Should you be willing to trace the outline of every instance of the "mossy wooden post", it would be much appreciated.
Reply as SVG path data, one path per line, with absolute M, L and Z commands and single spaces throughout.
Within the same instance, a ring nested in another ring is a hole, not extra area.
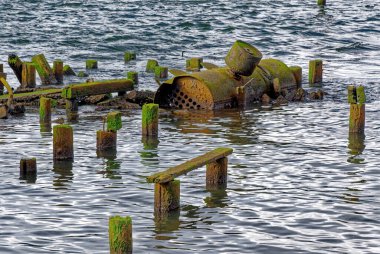
M 289 67 L 293 74 L 295 78 L 297 86 L 297 89 L 302 87 L 302 67 L 298 66 L 292 66 L 290 67 Z
M 16 76 L 21 85 L 22 82 L 22 65 L 23 63 L 19 57 L 15 54 L 10 54 L 8 57 L 8 63 L 11 68 Z
M 206 189 L 212 189 L 218 187 L 226 187 L 227 183 L 227 176 L 228 158 L 224 157 L 217 160 L 206 165 Z
M 129 71 L 128 73 L 127 71 L 127 79 L 128 79 L 132 80 L 135 85 L 139 84 L 138 83 L 138 72 L 133 71 Z
M 154 209 L 155 213 L 166 213 L 173 210 L 178 209 L 180 205 L 180 181 L 178 180 L 174 180 L 164 183 L 155 183 L 154 200 Z
M 62 124 L 63 125 L 57 125 L 53 127 L 53 159 L 56 160 L 73 160 L 74 156 L 73 149 L 73 130 L 71 126 Z
M 124 53 L 124 59 L 125 63 L 126 63 L 132 60 L 136 60 L 136 53 L 131 51 L 128 51 Z
M 64 64 L 63 66 L 63 61 L 59 59 L 58 59 L 53 62 L 53 71 L 58 84 L 62 84 L 63 82 L 63 70 Z
M 186 60 L 186 70 L 191 71 L 198 71 L 202 68 L 203 58 L 198 57 L 194 57 Z
M 352 86 L 348 86 L 348 101 L 350 104 L 349 130 L 350 133 L 360 133 L 364 134 L 365 126 L 365 106 L 366 98 L 364 88 L 364 86 L 360 86 L 356 87 Z
M 155 67 L 160 65 L 158 63 L 157 61 L 152 59 L 148 59 L 146 67 L 146 72 L 153 73 L 155 72 Z
M 70 121 L 74 121 L 78 120 L 79 115 L 78 112 L 78 101 L 75 99 L 66 99 L 66 104 L 65 109 L 66 107 L 66 112 L 67 120 Z
M 155 77 L 160 79 L 164 79 L 168 77 L 168 67 L 156 66 L 154 71 L 155 75 Z
M 144 136 L 157 137 L 158 135 L 158 116 L 159 108 L 158 104 L 157 104 L 149 103 L 151 104 L 147 104 L 143 105 L 142 112 L 142 135 Z
M 0 64 L 0 73 L 3 73 L 4 72 L 3 65 L 4 64 Z
M 109 218 L 109 238 L 110 250 L 110 254 L 117 254 L 132 253 L 133 246 L 132 231 L 132 221 L 131 217 L 113 216 Z
M 97 151 L 100 152 L 111 150 L 116 150 L 117 146 L 117 131 L 122 128 L 122 124 L 121 113 L 119 112 L 111 112 L 107 114 L 106 123 L 107 121 L 107 130 L 101 130 L 97 131 Z
M 116 132 L 120 129 L 122 128 L 122 124 L 121 113 L 117 111 L 113 112 L 111 112 L 107 114 L 107 131 L 111 131 Z
M 40 100 L 40 107 L 39 111 L 40 119 L 40 124 L 50 124 L 51 122 L 51 99 L 49 98 L 41 97 Z
M 317 0 L 317 4 L 321 6 L 327 5 L 326 4 L 326 0 Z
M 97 60 L 89 59 L 90 60 L 86 60 L 86 69 L 96 69 L 98 68 L 98 64 Z
M 317 60 L 313 60 L 309 61 L 309 84 L 315 84 L 322 83 L 323 79 L 323 61 L 318 59 Z
M 73 70 L 69 65 L 64 65 L 63 70 L 63 74 L 69 76 L 76 76 L 76 74 Z
M 22 158 L 20 161 L 20 179 L 23 180 L 30 180 L 35 181 L 37 173 L 37 167 L 36 158 Z
M 41 80 L 41 84 L 44 85 L 56 84 L 58 82 L 57 81 L 53 72 L 51 68 L 44 55 L 43 54 L 39 54 L 32 57 L 32 61 L 34 64 L 37 71 L 39 75 Z
M 22 78 L 21 87 L 24 88 L 35 88 L 36 86 L 36 71 L 35 67 L 33 63 L 24 62 L 22 66 Z

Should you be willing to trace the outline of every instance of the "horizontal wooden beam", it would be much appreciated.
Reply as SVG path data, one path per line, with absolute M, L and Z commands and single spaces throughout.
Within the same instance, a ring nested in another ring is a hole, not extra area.
M 169 168 L 165 171 L 157 173 L 147 177 L 147 182 L 152 183 L 165 183 L 173 180 L 177 177 L 181 175 L 185 174 L 197 168 L 201 167 L 217 160 L 228 156 L 228 155 L 232 154 L 233 150 L 232 148 L 218 148 L 214 150 L 190 160 L 183 163 L 177 166 Z
M 75 84 L 69 85 L 62 90 L 62 97 L 68 99 L 73 99 L 86 96 L 104 94 L 118 92 L 123 92 L 130 91 L 134 89 L 134 84 L 132 80 L 126 79 L 116 79 L 114 80 L 109 80 L 92 82 L 80 84 Z

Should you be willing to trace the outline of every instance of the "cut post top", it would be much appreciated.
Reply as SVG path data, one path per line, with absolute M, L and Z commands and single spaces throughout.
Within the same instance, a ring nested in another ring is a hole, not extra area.
M 232 148 L 218 148 L 205 154 L 185 162 L 177 166 L 169 168 L 165 171 L 157 173 L 147 177 L 147 182 L 152 183 L 165 183 L 174 180 L 178 176 L 185 174 L 193 170 L 208 164 L 222 158 L 226 157 L 231 154 L 232 154 L 233 150 Z

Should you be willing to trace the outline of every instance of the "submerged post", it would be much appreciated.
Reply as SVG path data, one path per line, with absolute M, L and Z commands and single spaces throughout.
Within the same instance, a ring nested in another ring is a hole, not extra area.
M 41 97 L 40 100 L 40 107 L 39 111 L 40 119 L 40 124 L 50 124 L 51 122 L 51 99 L 49 98 Z
M 158 104 L 155 104 L 151 103 L 149 104 L 145 104 L 142 109 L 142 135 L 145 136 L 157 137 L 158 135 L 158 116 L 159 108 Z
M 313 84 L 322 83 L 323 77 L 323 61 L 319 59 L 315 60 L 313 60 L 309 61 L 309 84 Z
M 109 238 L 110 250 L 110 254 L 117 254 L 132 253 L 133 246 L 132 235 L 132 221 L 131 217 L 113 216 L 109 218 Z
M 136 60 L 136 53 L 132 51 L 128 51 L 124 53 L 124 57 L 125 63 L 126 63 L 132 60 Z
M 206 165 L 206 189 L 211 189 L 217 187 L 226 187 L 227 183 L 227 175 L 228 159 L 227 157 L 223 157 Z
M 63 82 L 63 77 L 64 71 L 63 66 L 64 68 L 63 61 L 59 59 L 58 59 L 53 62 L 53 71 L 58 84 L 62 84 Z
M 20 161 L 20 179 L 25 180 L 25 179 L 30 180 L 35 180 L 37 172 L 37 169 L 36 158 L 22 158 Z
M 154 209 L 155 213 L 166 213 L 173 210 L 178 209 L 180 205 L 180 181 L 178 180 L 174 180 L 164 183 L 155 183 L 154 200 Z
M 349 132 L 352 133 L 360 133 L 364 134 L 365 126 L 365 106 L 366 98 L 365 93 L 364 86 L 360 86 L 356 87 L 351 85 L 352 86 L 348 86 L 348 103 L 350 103 L 350 107 L 349 128 Z
M 71 126 L 62 124 L 63 125 L 57 125 L 53 127 L 53 159 L 56 160 L 71 160 L 74 158 L 73 147 L 73 130 Z
M 326 5 L 326 0 L 317 0 L 317 4 L 322 6 Z
M 33 63 L 24 62 L 22 65 L 22 78 L 21 87 L 24 88 L 35 88 L 36 86 L 36 71 L 35 67 Z

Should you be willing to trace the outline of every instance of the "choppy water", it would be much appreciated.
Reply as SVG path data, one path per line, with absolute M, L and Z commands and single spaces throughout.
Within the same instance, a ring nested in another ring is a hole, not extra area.
M 328 94 L 325 101 L 291 105 L 275 110 L 260 110 L 230 111 L 184 115 L 161 112 L 159 142 L 157 147 L 146 146 L 141 142 L 140 111 L 125 111 L 123 119 L 124 128 L 118 133 L 118 153 L 116 158 L 97 158 L 95 150 L 95 131 L 102 128 L 100 116 L 105 113 L 94 112 L 92 107 L 80 107 L 81 120 L 74 126 L 75 160 L 72 166 L 54 165 L 52 161 L 52 137 L 48 134 L 40 134 L 36 109 L 28 109 L 26 116 L 0 120 L 0 253 L 108 253 L 108 217 L 112 215 L 129 215 L 133 217 L 134 251 L 138 253 L 380 253 L 380 222 L 379 146 L 380 138 L 379 101 L 380 47 L 380 4 L 375 1 L 329 1 L 324 9 L 318 8 L 313 1 L 221 1 L 64 1 L 0 1 L 0 62 L 5 63 L 9 53 L 17 52 L 24 61 L 37 53 L 44 52 L 49 61 L 59 57 L 78 70 L 84 68 L 84 59 L 91 58 L 99 59 L 99 70 L 90 74 L 96 79 L 122 77 L 127 70 L 139 70 L 141 88 L 155 89 L 156 85 L 151 75 L 143 73 L 147 58 L 157 58 L 160 64 L 182 69 L 187 56 L 203 56 L 205 60 L 221 65 L 230 45 L 238 38 L 258 46 L 265 56 L 279 58 L 290 64 L 302 65 L 306 81 L 308 60 L 321 57 L 325 62 L 324 89 Z M 228 186 L 225 191 L 207 192 L 204 187 L 205 169 L 199 169 L 181 178 L 181 210 L 166 222 L 155 222 L 153 214 L 153 185 L 146 183 L 143 177 L 220 146 L 234 147 L 234 154 L 230 156 Z M 365 139 L 358 150 L 349 145 L 347 121 L 346 86 L 353 83 L 366 85 L 368 98 Z M 38 157 L 38 176 L 35 185 L 19 179 L 19 159 L 24 156 Z M 138 51 L 138 60 L 125 65 L 122 56 L 125 49 Z M 9 80 L 15 88 L 17 80 L 6 65 Z M 52 118 L 61 117 L 62 111 L 57 110 Z

